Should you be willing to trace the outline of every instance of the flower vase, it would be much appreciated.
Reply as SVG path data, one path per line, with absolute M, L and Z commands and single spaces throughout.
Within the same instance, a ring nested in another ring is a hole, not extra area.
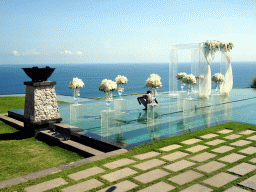
M 152 94 L 152 98 L 154 103 L 155 101 L 157 92 L 156 89 L 158 88 L 151 88 Z
M 109 111 L 111 111 L 110 106 L 110 104 L 113 98 L 112 97 L 112 93 L 110 90 L 109 92 L 105 92 L 106 96 L 105 95 L 106 100 L 106 104 L 108 108 Z
M 220 81 L 216 81 L 215 84 L 215 92 L 218 96 L 219 95 L 220 85 Z
M 78 104 L 78 98 L 76 97 L 80 96 L 78 87 L 77 89 L 73 89 L 73 93 L 75 104 Z
M 190 84 L 187 85 L 187 90 L 189 98 L 190 99 L 192 99 L 191 94 L 193 90 L 193 86 Z
M 120 97 L 121 100 L 122 98 L 122 94 L 124 91 L 123 85 L 122 84 L 118 84 L 117 86 L 117 90 Z
M 185 84 L 182 79 L 181 81 L 180 79 L 181 91 L 185 91 L 183 90 L 185 85 Z

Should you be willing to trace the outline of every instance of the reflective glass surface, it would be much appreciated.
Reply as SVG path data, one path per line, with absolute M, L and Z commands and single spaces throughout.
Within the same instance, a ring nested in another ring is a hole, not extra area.
M 224 123 L 230 121 L 247 123 L 256 125 L 256 89 L 247 89 L 233 89 L 228 96 L 215 95 L 213 89 L 209 99 L 197 99 L 197 94 L 193 92 L 192 96 L 195 97 L 191 100 L 188 99 L 187 91 L 179 93 L 177 98 L 170 97 L 167 92 L 158 93 L 157 98 L 160 104 L 158 108 L 153 107 L 147 111 L 143 111 L 144 106 L 138 104 L 137 99 L 138 95 L 132 96 L 122 96 L 127 102 L 116 102 L 112 101 L 110 106 L 111 110 L 118 109 L 110 113 L 102 111 L 107 110 L 107 106 L 105 100 L 92 100 L 84 102 L 80 102 L 78 107 L 71 103 L 59 105 L 60 115 L 63 119 L 62 123 L 78 127 L 85 130 L 80 134 L 112 144 L 126 149 L 161 138 L 170 137 L 205 128 Z M 114 103 L 125 103 L 126 113 L 123 106 L 121 113 L 119 110 L 120 106 L 114 106 Z M 20 114 L 25 113 L 21 110 L 14 110 L 12 111 Z

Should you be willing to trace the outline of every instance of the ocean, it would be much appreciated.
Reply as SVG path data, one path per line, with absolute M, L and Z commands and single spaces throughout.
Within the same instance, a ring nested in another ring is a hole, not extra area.
M 49 64 L 45 65 L 21 64 L 0 64 L 0 95 L 13 94 L 25 94 L 25 88 L 24 81 L 32 81 L 25 73 L 22 68 L 37 66 L 40 67 L 44 67 L 48 66 L 56 69 L 52 75 L 48 80 L 58 82 L 55 86 L 56 93 L 58 94 L 71 96 L 73 92 L 68 87 L 69 82 L 75 77 L 82 79 L 85 84 L 84 88 L 80 89 L 80 93 L 81 97 L 104 97 L 104 92 L 99 91 L 99 85 L 103 79 L 109 79 L 114 80 L 117 75 L 125 75 L 128 79 L 128 83 L 124 87 L 124 94 L 144 93 L 149 89 L 145 87 L 145 82 L 149 75 L 153 73 L 160 75 L 163 86 L 159 91 L 169 91 L 169 63 L 133 63 L 131 64 Z M 232 62 L 232 66 L 234 81 L 233 88 L 244 87 L 248 87 L 252 84 L 252 80 L 256 75 L 256 61 L 251 62 Z M 191 65 L 188 63 L 180 63 L 178 66 L 178 72 L 185 72 L 189 74 L 191 70 Z M 220 65 L 214 63 L 211 67 L 211 72 L 213 76 L 216 73 L 220 72 Z M 117 95 L 116 91 L 113 95 Z M 212 83 L 212 88 L 215 86 Z

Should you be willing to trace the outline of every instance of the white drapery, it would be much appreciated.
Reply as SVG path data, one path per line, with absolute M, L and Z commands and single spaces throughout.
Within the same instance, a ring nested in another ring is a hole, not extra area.
M 211 72 L 210 63 L 214 60 L 216 52 L 216 50 L 211 50 L 205 46 L 205 43 L 202 43 L 202 47 L 203 55 L 205 59 L 207 62 L 207 67 L 204 76 L 204 78 L 199 80 L 201 81 L 198 83 L 200 84 L 199 89 L 199 98 L 208 98 L 211 93 Z
M 223 83 L 221 87 L 220 88 L 220 94 L 223 95 L 228 95 L 231 90 L 233 86 L 233 77 L 231 63 L 231 57 L 229 53 L 230 52 L 226 52 L 223 50 L 221 50 L 222 56 L 222 61 L 221 65 L 224 66 L 227 64 L 228 66 L 227 70 L 222 72 L 223 73 L 225 73 L 224 79 L 225 78 Z

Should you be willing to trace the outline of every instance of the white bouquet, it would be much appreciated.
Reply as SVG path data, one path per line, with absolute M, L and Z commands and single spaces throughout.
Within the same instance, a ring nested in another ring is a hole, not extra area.
M 118 84 L 126 84 L 128 81 L 128 79 L 124 76 L 119 75 L 115 78 L 115 82 Z
M 200 80 L 204 79 L 204 75 L 200 74 L 202 75 L 194 77 L 197 79 L 202 79 Z
M 146 85 L 145 85 L 146 87 L 157 88 L 162 87 L 161 78 L 159 75 L 155 74 L 151 74 L 150 76 L 146 81 Z
M 175 77 L 179 80 L 181 80 L 188 74 L 184 72 L 181 73 L 177 73 L 179 74 Z
M 226 52 L 227 50 L 229 53 L 230 49 L 231 51 L 232 49 L 234 46 L 235 45 L 231 42 L 220 42 L 220 49 Z
M 191 75 L 186 75 L 183 79 L 183 81 L 185 84 L 192 85 L 196 84 L 196 79 L 194 75 L 190 74 Z
M 217 73 L 213 75 L 211 79 L 211 80 L 216 82 L 220 82 L 224 81 L 224 77 L 221 73 Z
M 209 50 L 214 50 L 215 51 L 220 49 L 220 42 L 218 41 L 206 41 L 205 44 L 205 48 Z
M 83 88 L 84 86 L 84 84 L 82 80 L 77 78 L 73 78 L 73 81 L 70 82 L 68 86 L 69 86 L 70 89 L 74 89 Z
M 101 91 L 107 92 L 114 91 L 117 89 L 117 83 L 111 80 L 105 79 L 104 80 L 103 79 L 99 88 L 100 92 Z

